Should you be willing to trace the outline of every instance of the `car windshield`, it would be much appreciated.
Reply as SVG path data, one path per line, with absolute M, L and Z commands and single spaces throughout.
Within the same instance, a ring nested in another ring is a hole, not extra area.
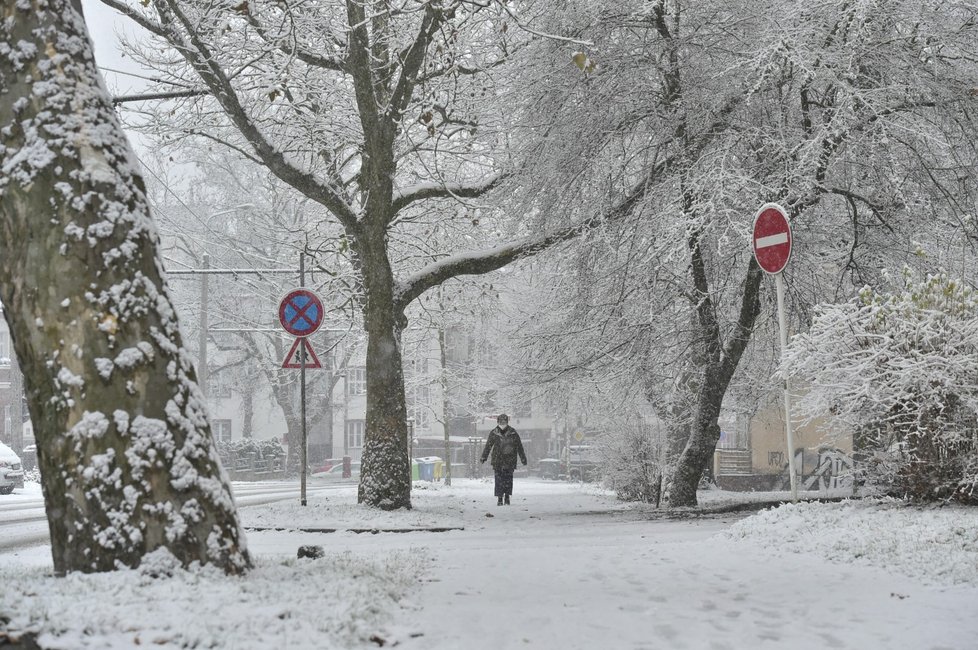
M 0 458 L 14 460 L 19 463 L 20 459 L 12 449 L 4 443 L 0 443 Z

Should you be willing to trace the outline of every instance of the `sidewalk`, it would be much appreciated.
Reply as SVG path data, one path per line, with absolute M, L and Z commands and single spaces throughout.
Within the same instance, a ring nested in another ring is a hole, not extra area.
M 650 519 L 646 509 L 631 507 L 590 486 L 535 480 L 517 481 L 512 507 L 496 507 L 489 482 L 457 481 L 454 487 L 415 491 L 415 526 L 460 524 L 465 530 L 435 534 L 320 536 L 317 541 L 328 550 L 373 554 L 401 550 L 426 559 L 422 580 L 383 639 L 408 649 L 599 648 L 739 649 L 744 648 L 940 649 L 967 650 L 977 646 L 978 620 L 971 613 L 978 586 L 936 586 L 880 568 L 836 563 L 810 555 L 787 552 L 775 554 L 748 541 L 720 535 L 749 512 L 682 520 Z M 250 535 L 255 552 L 262 552 L 259 536 Z
M 185 571 L 167 565 L 165 557 L 153 558 L 148 569 L 52 578 L 39 562 L 45 547 L 18 564 L 0 561 L 0 615 L 10 616 L 10 630 L 28 631 L 50 648 L 210 647 L 232 650 L 390 647 L 456 650 L 528 648 L 569 650 L 603 648 L 719 650 L 740 648 L 966 650 L 976 647 L 978 620 L 971 611 L 978 597 L 978 510 L 923 510 L 890 504 L 842 503 L 789 506 L 751 516 L 749 511 L 670 519 L 643 506 L 624 504 L 594 486 L 529 479 L 517 480 L 512 506 L 496 506 L 490 481 L 462 479 L 451 485 L 416 483 L 412 511 L 382 512 L 356 506 L 356 485 L 310 497 L 308 507 L 285 501 L 240 510 L 256 568 L 244 578 L 229 578 L 212 571 Z M 299 545 L 323 546 L 323 559 L 295 559 Z M 727 495 L 723 499 L 758 500 L 777 495 Z M 716 493 L 703 495 L 715 509 Z
M 515 504 L 509 508 L 491 506 L 489 498 L 465 505 L 466 531 L 427 545 L 431 558 L 429 577 L 412 600 L 418 609 L 405 615 L 403 648 L 540 648 L 583 649 L 604 648 L 735 649 L 746 648 L 965 649 L 978 647 L 978 621 L 971 611 L 978 589 L 972 587 L 934 587 L 878 568 L 834 564 L 820 558 L 786 552 L 777 557 L 748 543 L 716 536 L 743 515 L 695 521 L 643 521 L 611 499 L 582 491 L 551 491 L 547 485 L 517 484 Z

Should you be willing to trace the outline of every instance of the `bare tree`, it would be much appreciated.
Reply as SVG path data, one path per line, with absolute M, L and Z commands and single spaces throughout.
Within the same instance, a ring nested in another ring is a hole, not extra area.
M 91 47 L 78 1 L 39 0 L 7 6 L 0 41 L 11 45 L 0 59 L 0 115 L 3 167 L 0 235 L 0 294 L 25 379 L 35 432 L 56 572 L 101 571 L 138 565 L 146 554 L 164 547 L 185 566 L 195 562 L 217 565 L 229 573 L 242 573 L 250 564 L 228 484 L 215 451 L 190 358 L 185 351 L 157 253 L 157 237 L 133 157 L 96 70 Z
M 194 123 L 169 132 L 176 138 L 197 135 L 229 145 L 263 165 L 298 192 L 326 207 L 343 228 L 360 281 L 358 298 L 367 334 L 367 413 L 359 502 L 387 509 L 410 508 L 410 484 L 406 438 L 406 413 L 400 343 L 407 306 L 424 292 L 458 275 L 487 273 L 574 236 L 589 224 L 583 222 L 503 242 L 492 248 L 451 256 L 454 250 L 441 250 L 436 261 L 420 267 L 397 267 L 391 252 L 432 202 L 478 199 L 497 186 L 506 170 L 496 154 L 506 142 L 505 134 L 490 128 L 505 112 L 491 110 L 496 89 L 490 74 L 520 47 L 508 25 L 521 22 L 510 6 L 454 0 L 433 0 L 417 3 L 351 0 L 296 7 L 283 2 L 210 2 L 102 0 L 139 23 L 180 55 L 182 63 L 169 61 L 146 49 L 142 60 L 159 68 L 169 91 L 180 92 L 188 88 L 205 93 L 185 100 L 194 111 Z
M 759 204 L 776 199 L 789 207 L 796 235 L 795 256 L 786 274 L 794 302 L 805 319 L 806 305 L 847 282 L 871 281 L 881 260 L 911 258 L 916 237 L 947 241 L 960 226 L 967 196 L 974 196 L 975 20 L 969 3 L 948 3 L 940 9 L 908 2 L 877 4 L 789 2 L 721 4 L 664 1 L 623 3 L 610 10 L 587 3 L 573 6 L 576 25 L 596 44 L 581 59 L 588 84 L 538 100 L 550 107 L 557 136 L 548 139 L 539 174 L 529 176 L 528 187 L 540 204 L 568 213 L 618 199 L 638 177 L 651 185 L 628 219 L 594 234 L 574 270 L 581 275 L 577 301 L 567 303 L 561 328 L 587 341 L 566 367 L 621 375 L 623 366 L 633 368 L 654 399 L 677 411 L 673 421 L 689 433 L 673 437 L 676 462 L 669 498 L 670 505 L 695 505 L 697 482 L 710 461 L 720 434 L 718 415 L 756 329 L 770 326 L 772 311 L 760 271 L 750 255 L 750 221 Z M 936 217 L 923 224 L 915 217 L 916 205 L 927 205 Z M 558 349 L 550 332 L 537 350 Z

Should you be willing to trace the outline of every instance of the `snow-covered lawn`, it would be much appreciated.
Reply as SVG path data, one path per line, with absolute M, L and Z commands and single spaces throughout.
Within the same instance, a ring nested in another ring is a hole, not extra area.
M 978 646 L 978 622 L 971 612 L 978 593 L 978 509 L 918 509 L 891 501 L 791 504 L 746 517 L 742 514 L 671 520 L 651 517 L 647 507 L 624 505 L 596 486 L 518 479 L 512 506 L 496 507 L 489 481 L 456 479 L 454 486 L 415 484 L 413 512 L 384 513 L 355 506 L 355 485 L 310 497 L 308 506 L 285 502 L 241 509 L 256 567 L 246 578 L 228 578 L 210 571 L 186 572 L 157 557 L 141 569 L 98 575 L 50 576 L 49 548 L 44 547 L 0 558 L 0 629 L 40 631 L 43 648 L 127 648 L 139 646 L 206 648 L 350 648 L 398 645 L 403 648 L 825 648 L 971 649 Z M 765 497 L 712 492 L 701 495 L 711 505 Z M 298 545 L 322 545 L 327 555 L 319 560 L 295 559 Z

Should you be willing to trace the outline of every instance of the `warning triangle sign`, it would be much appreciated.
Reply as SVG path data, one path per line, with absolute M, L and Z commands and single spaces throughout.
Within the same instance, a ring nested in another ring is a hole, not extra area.
M 282 365 L 283 368 L 303 368 L 303 356 L 299 347 L 301 343 L 305 352 L 304 359 L 304 367 L 308 369 L 318 369 L 322 368 L 321 364 L 311 345 L 306 337 L 298 337 L 294 342 Z

